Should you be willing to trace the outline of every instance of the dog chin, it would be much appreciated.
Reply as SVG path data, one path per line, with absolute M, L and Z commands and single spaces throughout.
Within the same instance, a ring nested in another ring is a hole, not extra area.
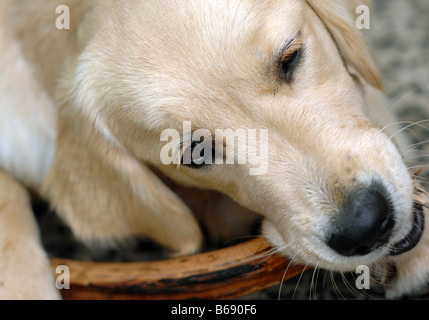
M 272 245 L 276 248 L 278 253 L 286 257 L 291 260 L 291 264 L 300 264 L 313 267 L 322 268 L 330 271 L 345 272 L 355 271 L 357 267 L 362 265 L 371 266 L 379 262 L 384 260 L 391 255 L 391 249 L 392 245 L 387 244 L 363 256 L 358 256 L 346 257 L 340 255 L 321 242 L 318 244 L 314 244 L 314 246 L 296 245 L 286 242 L 281 233 L 272 222 L 266 219 L 262 226 L 262 233 Z

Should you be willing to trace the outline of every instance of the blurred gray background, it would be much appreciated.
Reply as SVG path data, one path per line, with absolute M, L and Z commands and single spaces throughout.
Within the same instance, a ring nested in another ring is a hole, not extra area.
M 365 32 L 369 44 L 373 50 L 373 54 L 383 75 L 386 87 L 386 94 L 392 107 L 401 121 L 408 122 L 417 122 L 429 118 L 429 0 L 374 0 L 371 12 L 371 29 Z M 407 132 L 412 144 L 421 143 L 429 139 L 429 124 L 422 123 L 421 125 L 412 126 Z M 429 143 L 423 143 L 419 148 L 418 160 L 423 164 L 429 159 L 423 157 L 429 154 Z M 425 170 L 421 173 L 429 178 L 428 168 L 421 167 Z

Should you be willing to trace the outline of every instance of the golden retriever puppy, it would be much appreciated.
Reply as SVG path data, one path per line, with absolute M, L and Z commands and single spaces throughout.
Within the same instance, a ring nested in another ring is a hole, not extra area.
M 420 243 L 424 221 L 422 208 L 413 208 L 413 183 L 397 147 L 381 127 L 390 122 L 377 92 L 382 83 L 355 24 L 355 10 L 360 0 L 232 0 L 228 1 L 154 0 L 138 1 L 72 0 L 1 0 L 0 8 L 0 167 L 3 171 L 0 180 L 0 298 L 58 298 L 46 256 L 42 250 L 24 186 L 33 188 L 46 197 L 79 239 L 110 242 L 132 236 L 148 237 L 180 255 L 198 252 L 203 239 L 199 224 L 186 203 L 153 172 L 154 168 L 180 185 L 221 192 L 244 207 L 265 217 L 263 233 L 282 253 L 293 258 L 295 262 L 341 271 L 354 270 L 357 265 L 372 265 L 389 261 L 397 266 L 397 275 L 386 290 L 389 297 L 415 292 L 426 285 L 429 257 L 426 233 Z M 58 7 L 64 15 L 64 21 L 59 21 Z

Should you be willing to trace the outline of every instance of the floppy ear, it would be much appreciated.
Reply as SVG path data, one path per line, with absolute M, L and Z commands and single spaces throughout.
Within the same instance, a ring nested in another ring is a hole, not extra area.
M 74 114 L 73 118 L 63 111 L 59 116 L 57 147 L 54 163 L 44 182 L 43 193 L 51 202 L 60 216 L 71 228 L 77 237 L 85 241 L 97 240 L 114 242 L 130 236 L 140 236 L 147 237 L 180 254 L 189 254 L 198 250 L 203 239 L 198 223 L 186 205 L 145 165 L 137 161 L 122 148 L 106 140 L 103 135 L 96 131 L 83 116 Z
M 307 2 L 324 23 L 334 39 L 347 65 L 351 66 L 368 84 L 378 89 L 383 90 L 383 85 L 382 80 L 375 66 L 361 33 L 355 25 L 356 16 L 355 11 L 359 4 L 369 4 L 369 1 L 361 0 L 307 0 Z

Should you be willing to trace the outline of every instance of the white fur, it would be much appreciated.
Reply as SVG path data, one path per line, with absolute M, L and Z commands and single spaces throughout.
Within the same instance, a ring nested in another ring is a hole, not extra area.
M 39 188 L 52 163 L 55 150 L 56 126 L 56 110 L 50 97 L 40 87 L 32 76 L 33 71 L 27 60 L 23 57 L 18 43 L 7 37 L 6 30 L 0 29 L 0 46 L 2 50 L 0 57 L 0 64 L 1 68 L 0 76 L 0 168 L 10 173 L 23 183 L 31 187 Z M 14 82 L 19 80 L 19 85 Z

